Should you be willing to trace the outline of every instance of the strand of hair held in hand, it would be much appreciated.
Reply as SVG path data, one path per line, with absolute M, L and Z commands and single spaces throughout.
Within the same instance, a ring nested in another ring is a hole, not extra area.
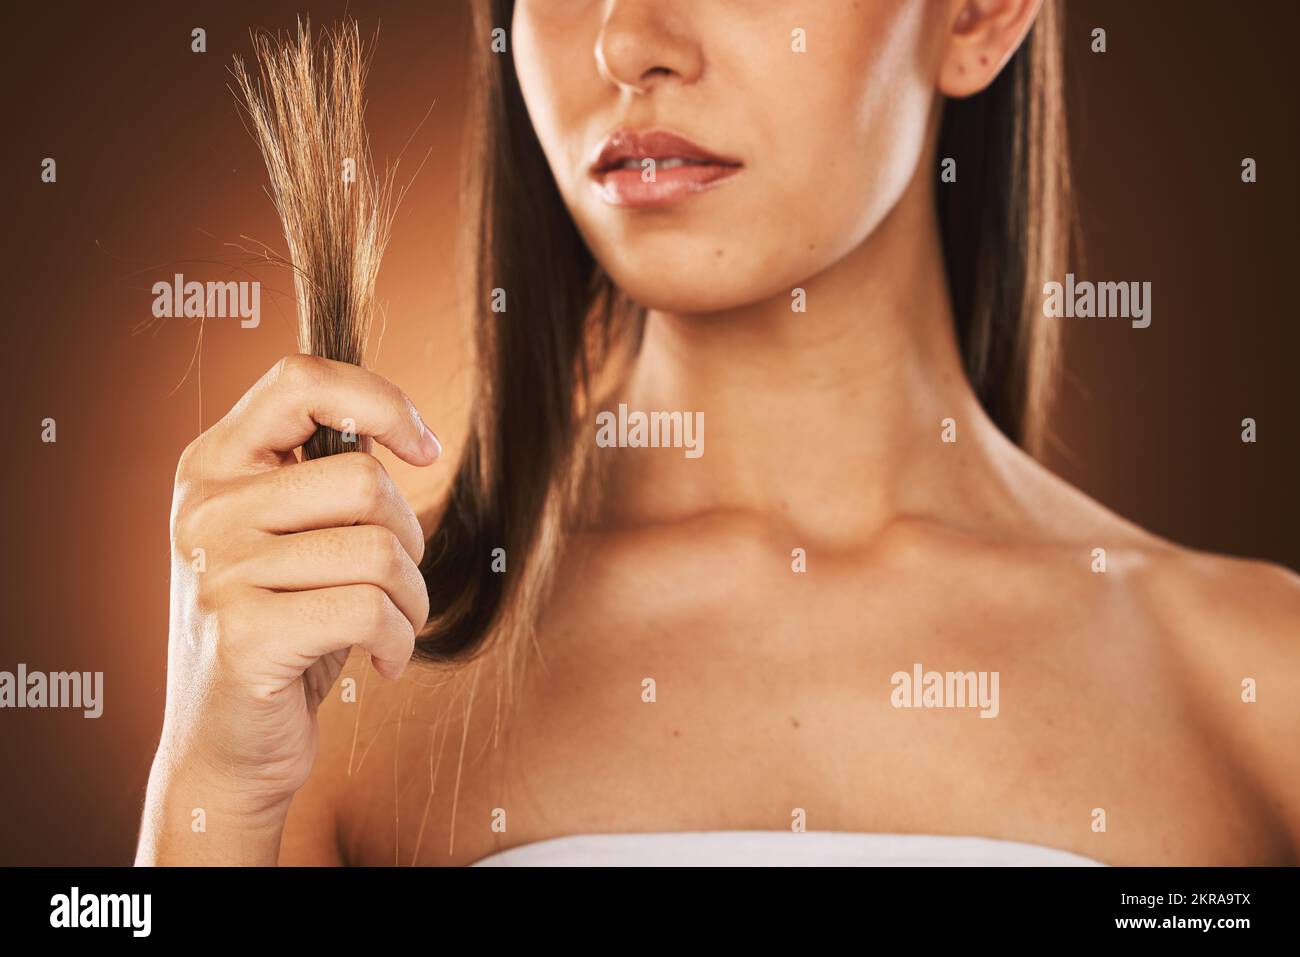
M 252 37 L 256 69 L 251 72 L 237 56 L 233 69 L 240 97 L 251 122 L 251 132 L 260 147 L 269 174 L 270 193 L 281 218 L 295 284 L 300 352 L 362 366 L 375 304 L 375 281 L 390 229 L 393 210 L 391 177 L 379 178 L 374 173 L 364 121 L 364 87 L 373 46 L 363 45 L 355 19 L 321 33 L 318 43 L 313 42 L 310 20 L 299 21 L 296 35 L 282 38 L 259 32 Z M 302 448 L 305 460 L 359 449 L 358 438 L 321 426 Z

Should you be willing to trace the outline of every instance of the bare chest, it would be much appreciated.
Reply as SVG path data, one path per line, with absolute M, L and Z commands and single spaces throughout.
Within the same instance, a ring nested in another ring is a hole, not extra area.
M 462 703 L 433 720 L 410 720 L 393 754 L 393 794 L 372 790 L 377 822 L 362 853 L 376 862 L 467 863 L 505 847 L 576 833 L 764 829 L 975 835 L 1044 844 L 1116 864 L 1257 864 L 1276 852 L 1263 828 L 1253 823 L 1249 794 L 1225 783 L 1225 766 L 1200 737 L 1176 679 L 1155 644 L 1135 636 L 1121 645 L 1112 641 L 1123 617 L 1103 611 L 1081 616 L 1024 607 L 1009 615 L 1006 607 L 916 586 L 912 593 L 771 592 L 762 599 L 676 613 L 552 619 L 513 708 L 499 702 L 488 671 Z

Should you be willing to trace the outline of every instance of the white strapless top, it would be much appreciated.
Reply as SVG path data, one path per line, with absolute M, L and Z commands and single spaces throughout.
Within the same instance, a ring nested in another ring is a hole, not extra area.
M 1100 862 L 1066 851 L 1032 844 L 979 837 L 831 832 L 753 831 L 574 835 L 525 844 L 486 856 L 472 866 L 900 866 L 1104 866 Z

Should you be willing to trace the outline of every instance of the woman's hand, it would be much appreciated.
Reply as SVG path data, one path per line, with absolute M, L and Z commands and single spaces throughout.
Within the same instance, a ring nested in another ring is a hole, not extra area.
M 394 680 L 403 672 L 428 613 L 427 590 L 418 568 L 424 545 L 420 524 L 379 461 L 364 450 L 300 463 L 292 453 L 322 425 L 377 440 L 411 465 L 431 465 L 441 449 L 410 400 L 386 379 L 351 365 L 296 354 L 279 361 L 226 416 L 186 448 L 178 466 L 171 519 L 172 577 L 167 706 L 162 739 L 152 772 L 138 859 L 140 863 L 272 863 L 290 798 L 308 777 L 317 751 L 316 711 L 355 644 L 365 649 L 379 673 Z

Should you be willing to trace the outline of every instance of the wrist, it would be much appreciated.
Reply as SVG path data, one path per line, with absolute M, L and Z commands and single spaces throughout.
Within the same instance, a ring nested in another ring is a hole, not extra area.
M 222 775 L 200 761 L 180 761 L 160 750 L 151 772 L 136 864 L 186 864 L 275 865 L 278 856 L 279 842 L 293 795 L 268 791 L 241 778 L 236 770 Z

